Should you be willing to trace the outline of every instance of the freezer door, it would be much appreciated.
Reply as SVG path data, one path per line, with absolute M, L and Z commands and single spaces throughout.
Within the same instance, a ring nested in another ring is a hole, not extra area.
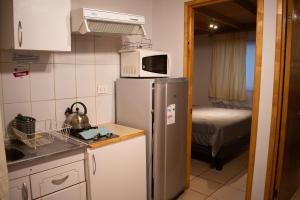
M 167 199 L 174 199 L 184 191 L 185 187 L 186 157 L 187 118 L 187 80 L 183 78 L 179 78 L 177 79 L 157 79 L 155 83 L 154 102 L 154 126 L 153 143 L 154 141 L 153 150 L 153 169 L 154 191 L 154 200 Z

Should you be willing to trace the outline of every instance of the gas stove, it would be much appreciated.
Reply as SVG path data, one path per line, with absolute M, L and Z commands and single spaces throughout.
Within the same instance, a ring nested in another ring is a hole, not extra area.
M 85 139 L 79 134 L 80 132 L 92 129 L 97 129 L 98 127 L 99 126 L 95 126 L 93 127 L 78 129 L 70 129 L 70 136 L 78 140 L 79 140 L 84 143 L 89 144 L 101 141 L 104 141 L 110 139 L 119 137 L 120 136 L 113 133 L 112 133 L 102 136 L 99 135 L 95 137 L 92 139 L 87 140 Z

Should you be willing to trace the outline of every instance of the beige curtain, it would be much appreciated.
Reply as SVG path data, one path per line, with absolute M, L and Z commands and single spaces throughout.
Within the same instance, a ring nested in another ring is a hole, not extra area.
M 230 101 L 246 101 L 246 66 L 245 57 L 246 49 L 247 33 L 236 33 L 234 34 L 228 34 L 213 36 L 212 64 L 211 71 L 211 75 L 209 91 L 209 97 L 216 99 Z

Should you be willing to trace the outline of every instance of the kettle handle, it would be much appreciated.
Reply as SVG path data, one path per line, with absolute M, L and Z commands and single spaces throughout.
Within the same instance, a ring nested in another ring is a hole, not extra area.
M 84 107 L 84 115 L 88 114 L 87 113 L 87 107 L 81 102 L 77 102 L 73 103 L 71 107 L 71 111 L 73 112 L 73 108 L 75 104 L 79 104 L 82 105 L 83 109 Z

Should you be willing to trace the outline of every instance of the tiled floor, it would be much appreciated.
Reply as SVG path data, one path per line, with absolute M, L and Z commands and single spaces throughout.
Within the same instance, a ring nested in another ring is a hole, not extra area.
M 300 187 L 299 185 L 298 189 L 294 194 L 290 200 L 300 200 Z
M 223 170 L 219 171 L 215 170 L 214 168 L 210 168 L 210 165 L 208 163 L 196 160 L 192 160 L 191 164 L 191 168 L 190 187 L 178 200 L 245 200 L 246 180 L 247 175 L 248 155 L 248 150 L 238 157 L 234 159 L 230 162 L 224 165 Z

